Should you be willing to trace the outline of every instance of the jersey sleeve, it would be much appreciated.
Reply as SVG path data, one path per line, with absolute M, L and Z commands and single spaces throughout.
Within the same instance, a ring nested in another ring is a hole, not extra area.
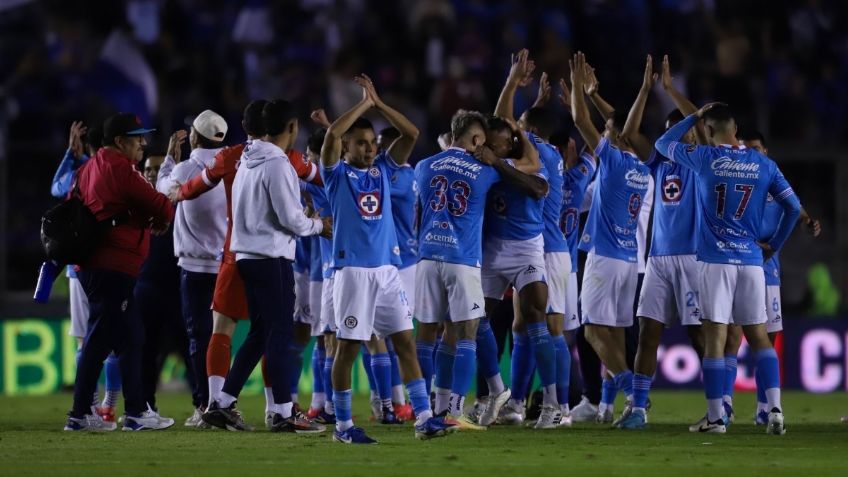
M 288 150 L 286 153 L 296 173 L 297 177 L 307 182 L 313 182 L 321 184 L 321 177 L 318 166 L 317 166 L 306 158 L 300 151 L 294 150 Z
M 683 143 L 679 142 L 682 137 L 694 126 L 698 119 L 694 113 L 670 128 L 656 141 L 655 146 L 656 150 L 669 159 L 695 171 L 699 171 L 708 156 L 709 147 Z
M 800 200 L 784 177 L 781 171 L 775 165 L 775 171 L 769 186 L 769 192 L 773 196 L 774 200 L 780 204 L 784 212 L 776 231 L 774 235 L 768 242 L 771 247 L 776 251 L 780 249 L 788 238 L 795 226 L 800 215 L 801 207 Z

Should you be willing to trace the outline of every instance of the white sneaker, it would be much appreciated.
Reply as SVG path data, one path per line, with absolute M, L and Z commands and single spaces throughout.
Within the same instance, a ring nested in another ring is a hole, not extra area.
M 508 388 L 496 396 L 490 396 L 488 404 L 480 417 L 479 421 L 480 425 L 488 426 L 494 423 L 498 419 L 501 410 L 511 397 L 511 390 Z
M 499 424 L 510 425 L 521 425 L 525 419 L 525 407 L 523 403 L 515 400 L 509 400 L 501 409 L 498 416 L 497 421 Z
M 480 417 L 484 412 L 487 406 L 488 406 L 489 398 L 488 396 L 484 396 L 479 399 L 476 399 L 472 406 L 466 406 L 464 411 L 464 415 L 470 420 L 475 423 L 479 423 Z
M 87 414 L 80 418 L 69 417 L 64 428 L 65 431 L 112 431 L 116 429 L 117 425 L 115 422 L 110 422 L 106 421 L 96 412 L 94 407 L 92 405 L 91 414 Z
M 543 405 L 541 413 L 533 429 L 553 429 L 559 426 L 562 415 L 558 405 Z
M 195 408 L 194 412 L 190 417 L 185 420 L 184 425 L 186 427 L 198 427 L 198 424 L 203 422 L 201 417 L 203 413 L 203 410 L 199 408 Z
M 571 427 L 573 422 L 573 418 L 571 412 L 565 412 L 561 411 L 561 419 L 558 425 L 558 427 Z
M 140 417 L 125 416 L 124 422 L 122 430 L 127 431 L 155 430 L 166 429 L 174 425 L 174 419 L 161 416 L 148 405 L 148 409 L 142 413 Z
M 784 423 L 784 417 L 781 411 L 774 407 L 768 416 L 768 422 L 766 430 L 767 434 L 780 435 L 784 435 L 786 431 Z
M 276 413 L 266 410 L 265 413 L 265 423 L 266 429 L 271 429 L 272 427 L 274 415 Z
M 719 419 L 718 421 L 712 422 L 707 421 L 699 427 L 697 432 L 704 433 L 713 433 L 726 434 L 726 427 L 723 419 Z
M 693 424 L 689 426 L 689 432 L 695 433 L 700 432 L 700 428 L 708 423 L 708 417 L 706 413 L 700 420 Z
M 598 413 L 598 408 L 594 405 L 584 396 L 579 404 L 572 409 L 570 414 L 573 422 L 594 422 Z

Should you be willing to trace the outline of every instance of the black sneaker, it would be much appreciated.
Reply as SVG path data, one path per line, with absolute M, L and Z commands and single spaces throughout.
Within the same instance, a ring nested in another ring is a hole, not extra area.
M 201 417 L 203 421 L 211 426 L 232 431 L 254 431 L 253 427 L 245 422 L 240 412 L 236 407 L 236 400 L 228 408 L 221 408 L 217 401 L 213 401 Z
M 404 421 L 398 417 L 394 411 L 394 409 L 383 405 L 382 412 L 382 416 L 381 423 L 389 425 L 396 424 L 403 424 Z
M 277 413 L 274 414 L 270 428 L 271 432 L 286 432 L 304 434 L 320 433 L 326 430 L 326 426 L 314 422 L 299 412 L 287 418 L 283 418 L 281 414 Z

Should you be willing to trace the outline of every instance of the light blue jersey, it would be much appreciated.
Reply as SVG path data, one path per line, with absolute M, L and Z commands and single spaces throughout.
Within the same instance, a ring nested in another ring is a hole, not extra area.
M 576 164 L 565 172 L 563 188 L 563 202 L 561 212 L 560 226 L 566 238 L 572 262 L 572 272 L 578 272 L 578 246 L 580 211 L 588 187 L 596 171 L 596 165 L 594 160 L 589 154 L 582 154 Z
M 333 226 L 333 264 L 337 270 L 348 266 L 354 267 L 373 268 L 388 265 L 400 265 L 400 255 L 392 212 L 390 185 L 391 174 L 399 167 L 384 153 L 380 153 L 369 169 L 358 169 L 341 160 L 329 169 L 322 166 L 321 172 L 334 221 Z
M 399 247 L 400 247 L 401 269 L 414 265 L 418 260 L 418 188 L 415 182 L 415 171 L 409 164 L 405 164 L 394 170 L 390 178 L 393 214 Z
M 612 146 L 606 138 L 602 138 L 596 147 L 595 154 L 599 161 L 597 184 L 594 190 L 590 209 L 579 247 L 586 252 L 593 251 L 596 255 L 632 262 L 637 262 L 638 245 L 636 235 L 643 198 L 648 191 L 651 171 L 634 155 Z
M 537 148 L 543 165 L 548 173 L 549 191 L 544 200 L 543 211 L 544 226 L 543 233 L 545 253 L 562 252 L 569 252 L 569 245 L 560 224 L 563 205 L 564 181 L 564 169 L 563 158 L 558 150 L 552 145 L 543 141 L 533 134 L 529 134 L 530 140 Z
M 473 155 L 462 149 L 453 147 L 419 162 L 415 169 L 415 180 L 418 186 L 421 217 L 419 236 L 419 258 L 480 267 L 482 258 L 482 230 L 487 194 L 494 184 L 500 180 L 500 176 L 494 168 L 478 161 Z
M 308 273 L 310 269 L 311 257 L 311 248 L 310 250 L 311 240 L 307 237 L 297 237 L 296 241 L 295 258 L 292 265 L 293 271 L 296 273 Z
M 327 240 L 317 235 L 315 236 L 308 237 L 310 244 L 310 255 L 309 276 L 309 280 L 313 282 L 319 282 L 323 281 L 323 257 L 321 247 L 321 240 Z
M 766 241 L 772 238 L 776 233 L 781 220 L 783 216 L 783 209 L 773 198 L 770 193 L 767 197 L 765 210 L 763 216 L 760 240 Z M 778 253 L 776 253 L 768 260 L 763 264 L 766 286 L 781 286 L 780 271 L 780 265 Z
M 756 242 L 760 238 L 767 197 L 770 193 L 784 210 L 784 216 L 768 244 L 775 250 L 779 250 L 791 232 L 800 213 L 800 201 L 774 162 L 755 150 L 743 147 L 719 146 L 697 146 L 676 142 L 697 122 L 697 116 L 691 115 L 668 130 L 656 143 L 657 150 L 672 160 L 694 171 L 697 177 L 698 203 L 700 207 L 697 260 L 708 263 L 763 266 L 763 252 Z
M 301 181 L 301 189 L 309 193 L 312 198 L 314 209 L 320 211 L 320 217 L 330 217 L 332 214 L 330 205 L 324 187 Z M 333 244 L 332 240 L 319 236 L 314 236 L 319 246 L 321 261 L 320 269 L 322 270 L 322 279 L 333 278 L 334 267 L 332 261 L 333 252 L 332 250 Z
M 502 182 L 492 187 L 488 197 L 484 227 L 486 236 L 507 240 L 528 240 L 536 237 L 543 233 L 545 226 L 543 211 L 545 198 L 535 199 L 529 196 L 510 184 Z M 541 168 L 536 175 L 548 181 L 548 173 L 545 162 L 542 161 Z M 535 136 L 528 135 L 532 143 L 536 146 Z
M 650 168 L 654 177 L 655 188 L 653 214 L 653 221 L 650 256 L 693 255 L 697 252 L 697 216 L 699 209 L 697 205 L 696 178 L 692 170 L 669 160 L 654 150 L 651 159 L 647 164 Z

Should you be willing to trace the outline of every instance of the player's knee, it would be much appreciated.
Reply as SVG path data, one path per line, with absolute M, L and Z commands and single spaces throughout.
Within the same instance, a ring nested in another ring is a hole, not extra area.
M 457 338 L 459 340 L 476 340 L 478 331 L 479 320 L 470 320 L 466 321 L 452 324 L 455 329 Z

